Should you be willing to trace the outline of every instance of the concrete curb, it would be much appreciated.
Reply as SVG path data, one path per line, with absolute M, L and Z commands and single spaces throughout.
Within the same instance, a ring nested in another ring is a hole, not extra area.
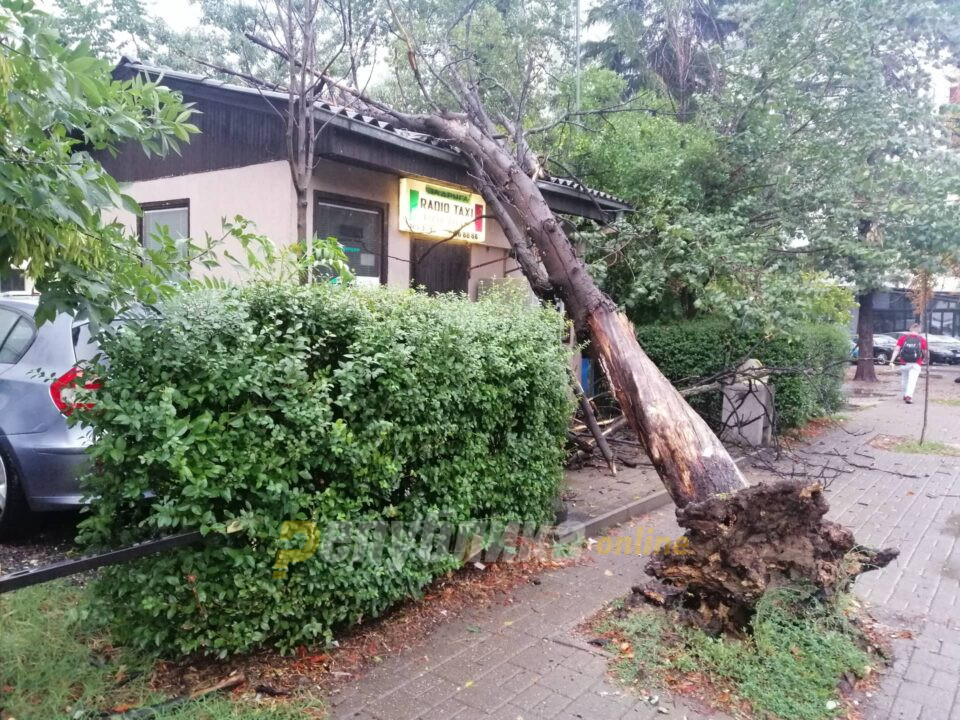
M 656 510 L 673 502 L 666 490 L 660 490 L 632 502 L 583 521 L 569 524 L 564 523 L 557 527 L 556 537 L 571 536 L 579 533 L 588 538 L 597 536 L 604 530 L 636 517 Z M 733 461 L 737 464 L 759 453 L 762 449 L 748 451 Z
M 604 530 L 638 516 L 651 512 L 669 504 L 671 500 L 666 490 L 661 490 L 634 501 L 581 522 L 562 524 L 557 528 L 556 535 L 560 537 L 569 537 L 577 535 L 588 537 L 594 537 L 598 535 Z

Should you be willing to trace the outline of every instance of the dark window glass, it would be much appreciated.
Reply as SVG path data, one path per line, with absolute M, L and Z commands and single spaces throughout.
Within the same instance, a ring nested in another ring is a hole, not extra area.
M 0 349 L 0 363 L 16 363 L 23 355 L 32 343 L 34 335 L 34 330 L 31 324 L 21 317 L 14 325 Z
M 383 216 L 380 210 L 354 206 L 333 202 L 320 200 L 316 203 L 314 219 L 314 232 L 317 237 L 333 237 L 342 245 L 348 260 L 349 267 L 356 276 L 377 279 L 381 277 L 383 233 Z
M 20 315 L 14 311 L 0 308 L 0 346 L 3 342 L 16 322 L 20 319 Z
M 0 273 L 0 292 L 16 292 L 25 290 L 25 282 L 22 270 L 11 268 Z

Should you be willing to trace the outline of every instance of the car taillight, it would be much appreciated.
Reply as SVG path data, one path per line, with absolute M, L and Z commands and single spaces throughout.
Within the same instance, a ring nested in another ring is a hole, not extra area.
M 76 409 L 88 409 L 93 407 L 93 403 L 87 402 L 77 402 L 75 398 L 78 389 L 94 390 L 100 388 L 101 384 L 96 381 L 83 382 L 83 371 L 75 366 L 55 380 L 50 387 L 51 398 L 59 411 L 67 417 Z

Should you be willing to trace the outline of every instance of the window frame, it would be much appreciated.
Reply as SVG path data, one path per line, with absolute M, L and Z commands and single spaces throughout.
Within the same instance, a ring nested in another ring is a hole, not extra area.
M 313 190 L 313 213 L 311 226 L 312 234 L 317 235 L 316 224 L 318 210 L 321 203 L 340 205 L 348 209 L 355 208 L 362 211 L 373 211 L 379 213 L 381 222 L 380 262 L 379 283 L 383 285 L 387 284 L 387 275 L 388 261 L 390 204 L 366 199 L 326 192 L 319 190 Z
M 24 269 L 20 267 L 11 267 L 8 270 L 9 274 L 2 278 L 0 278 L 0 292 L 7 293 L 26 293 L 26 277 Z M 21 287 L 5 289 L 3 289 L 2 284 L 3 281 L 12 279 L 13 278 L 17 278 Z
M 183 198 L 170 200 L 139 203 L 141 213 L 137 216 L 137 233 L 141 246 L 145 247 L 146 239 L 144 235 L 144 216 L 147 212 L 151 212 L 161 210 L 186 209 L 187 213 L 187 237 L 191 237 L 191 207 L 189 198 Z

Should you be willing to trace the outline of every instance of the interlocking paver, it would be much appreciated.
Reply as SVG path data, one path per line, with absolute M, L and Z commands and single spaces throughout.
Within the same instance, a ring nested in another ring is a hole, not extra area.
M 551 689 L 560 694 L 573 699 L 578 697 L 594 684 L 595 675 L 585 674 L 561 666 L 548 673 L 538 683 Z M 584 659 L 590 658 L 588 654 Z
M 627 712 L 628 708 L 613 701 L 595 694 L 586 694 L 578 697 L 564 709 L 558 717 L 563 720 L 584 720 L 591 719 L 617 720 Z
M 531 709 L 535 712 L 550 717 L 555 717 L 561 713 L 565 708 L 571 704 L 571 699 L 564 695 L 555 692 L 547 687 L 548 693 L 543 700 Z
M 549 696 L 553 694 L 551 690 L 535 682 L 535 683 L 516 693 L 511 703 L 525 710 L 532 710 Z
M 727 717 L 662 693 L 663 714 L 609 679 L 605 659 L 575 634 L 575 625 L 624 593 L 643 576 L 643 558 L 611 555 L 540 576 L 540 585 L 523 585 L 511 593 L 511 601 L 478 607 L 439 627 L 403 658 L 390 658 L 331 698 L 332 717 L 390 720 L 418 717 L 428 720 L 534 720 L 562 718 L 589 720 L 723 720 Z M 830 431 L 812 443 L 818 452 L 836 451 L 866 466 L 840 475 L 828 489 L 832 518 L 854 529 L 860 542 L 876 546 L 898 545 L 902 556 L 888 567 L 860 578 L 855 590 L 892 634 L 908 628 L 913 636 L 893 640 L 896 661 L 885 672 L 877 689 L 858 698 L 865 720 L 960 720 L 960 459 L 880 452 L 866 443 L 877 433 L 900 435 L 918 426 L 923 407 L 919 400 L 909 407 L 890 400 L 856 413 L 843 430 Z M 960 408 L 930 404 L 930 438 L 960 444 Z M 640 525 L 654 525 L 665 533 L 677 532 L 671 506 L 636 521 Z M 885 384 L 897 383 L 894 374 L 883 374 Z

